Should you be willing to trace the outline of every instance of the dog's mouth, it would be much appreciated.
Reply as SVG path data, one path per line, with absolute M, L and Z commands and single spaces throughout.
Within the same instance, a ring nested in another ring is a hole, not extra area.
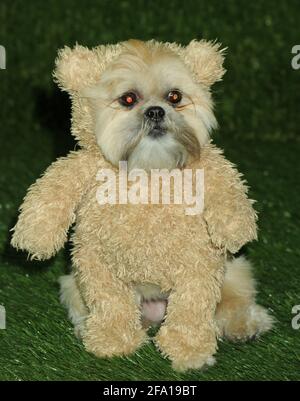
M 161 137 L 166 134 L 166 129 L 159 125 L 153 125 L 155 126 L 151 127 L 147 135 L 152 138 L 155 139 Z

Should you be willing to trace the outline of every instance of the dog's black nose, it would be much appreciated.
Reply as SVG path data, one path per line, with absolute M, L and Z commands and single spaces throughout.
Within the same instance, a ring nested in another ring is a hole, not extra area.
M 165 112 L 163 108 L 159 106 L 151 106 L 153 107 L 149 107 L 145 112 L 145 116 L 151 120 L 157 122 L 162 121 L 165 115 Z

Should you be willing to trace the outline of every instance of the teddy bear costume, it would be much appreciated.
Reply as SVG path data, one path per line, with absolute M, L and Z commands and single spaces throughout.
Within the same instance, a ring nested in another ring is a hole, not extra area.
M 93 115 L 88 100 L 80 95 L 82 89 L 96 83 L 101 73 L 122 51 L 122 44 L 110 46 L 100 46 L 91 50 L 77 45 L 74 49 L 65 48 L 58 55 L 55 77 L 61 88 L 69 93 L 72 101 L 72 133 L 79 142 L 80 149 L 54 162 L 29 190 L 20 209 L 21 213 L 15 227 L 12 242 L 13 246 L 28 251 L 32 258 L 41 260 L 52 257 L 66 242 L 69 228 L 74 223 L 72 238 L 72 259 L 77 283 L 84 302 L 89 312 L 82 335 L 86 348 L 100 357 L 127 354 L 134 351 L 147 340 L 147 335 L 141 324 L 139 307 L 135 301 L 135 285 L 151 283 L 158 285 L 163 293 L 169 294 L 166 318 L 155 338 L 155 342 L 163 353 L 170 357 L 177 368 L 198 366 L 215 352 L 217 346 L 216 339 L 218 334 L 214 318 L 217 303 L 219 302 L 224 275 L 224 266 L 228 252 L 235 253 L 246 243 L 256 238 L 256 214 L 252 206 L 253 201 L 247 198 L 247 187 L 233 164 L 226 160 L 221 151 L 210 142 L 200 148 L 199 159 L 185 167 L 193 169 L 204 169 L 205 191 L 205 204 L 203 213 L 198 215 L 185 215 L 186 205 L 142 204 L 135 205 L 129 204 L 99 205 L 96 195 L 100 182 L 96 179 L 98 170 L 109 168 L 117 172 L 117 167 L 113 166 L 104 158 L 96 141 L 93 126 Z M 210 86 L 224 71 L 220 65 L 221 54 L 216 46 L 206 42 L 191 42 L 188 56 L 184 54 L 185 49 L 175 44 L 160 44 L 151 40 L 149 46 L 165 46 L 178 54 L 200 82 L 193 59 L 213 48 L 215 55 L 206 60 L 207 69 L 202 71 L 202 80 Z

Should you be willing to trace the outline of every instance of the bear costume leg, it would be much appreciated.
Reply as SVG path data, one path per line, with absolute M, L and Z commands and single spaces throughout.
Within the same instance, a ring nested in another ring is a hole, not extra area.
M 145 330 L 142 328 L 140 316 L 141 312 L 135 300 L 135 294 L 134 289 L 117 278 L 109 269 L 105 264 L 100 262 L 97 252 L 85 247 L 76 249 L 73 254 L 73 259 L 75 271 L 75 279 L 78 284 L 83 301 L 87 308 L 88 314 L 80 331 L 84 344 L 87 350 L 100 357 L 108 357 L 118 355 L 127 355 L 132 353 L 144 343 L 145 343 L 147 338 Z
M 177 275 L 174 271 L 175 280 L 173 288 L 168 299 L 168 304 L 166 317 L 155 339 L 157 345 L 163 354 L 170 358 L 174 369 L 180 371 L 200 368 L 206 365 L 214 365 L 214 360 L 213 355 L 217 349 L 217 338 L 218 334 L 217 327 L 215 323 L 215 314 L 217 303 L 220 302 L 221 294 L 221 289 L 224 277 L 224 263 L 223 258 L 214 257 L 213 261 L 202 257 L 201 266 L 188 266 Z

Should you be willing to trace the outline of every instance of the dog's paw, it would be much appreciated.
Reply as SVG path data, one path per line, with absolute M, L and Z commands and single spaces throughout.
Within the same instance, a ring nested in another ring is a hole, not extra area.
M 224 320 L 223 319 L 222 326 L 222 331 L 224 336 L 233 341 L 245 341 L 256 338 L 265 332 L 271 329 L 274 322 L 274 320 L 269 314 L 267 310 L 261 306 L 256 304 L 254 304 L 244 309 L 238 309 Z
M 182 372 L 191 369 L 199 369 L 214 365 L 215 361 L 214 355 L 217 349 L 216 335 L 213 329 L 209 327 L 199 329 L 175 326 L 162 326 L 156 338 L 156 343 L 163 355 L 167 356 L 171 359 L 173 368 L 178 371 Z

